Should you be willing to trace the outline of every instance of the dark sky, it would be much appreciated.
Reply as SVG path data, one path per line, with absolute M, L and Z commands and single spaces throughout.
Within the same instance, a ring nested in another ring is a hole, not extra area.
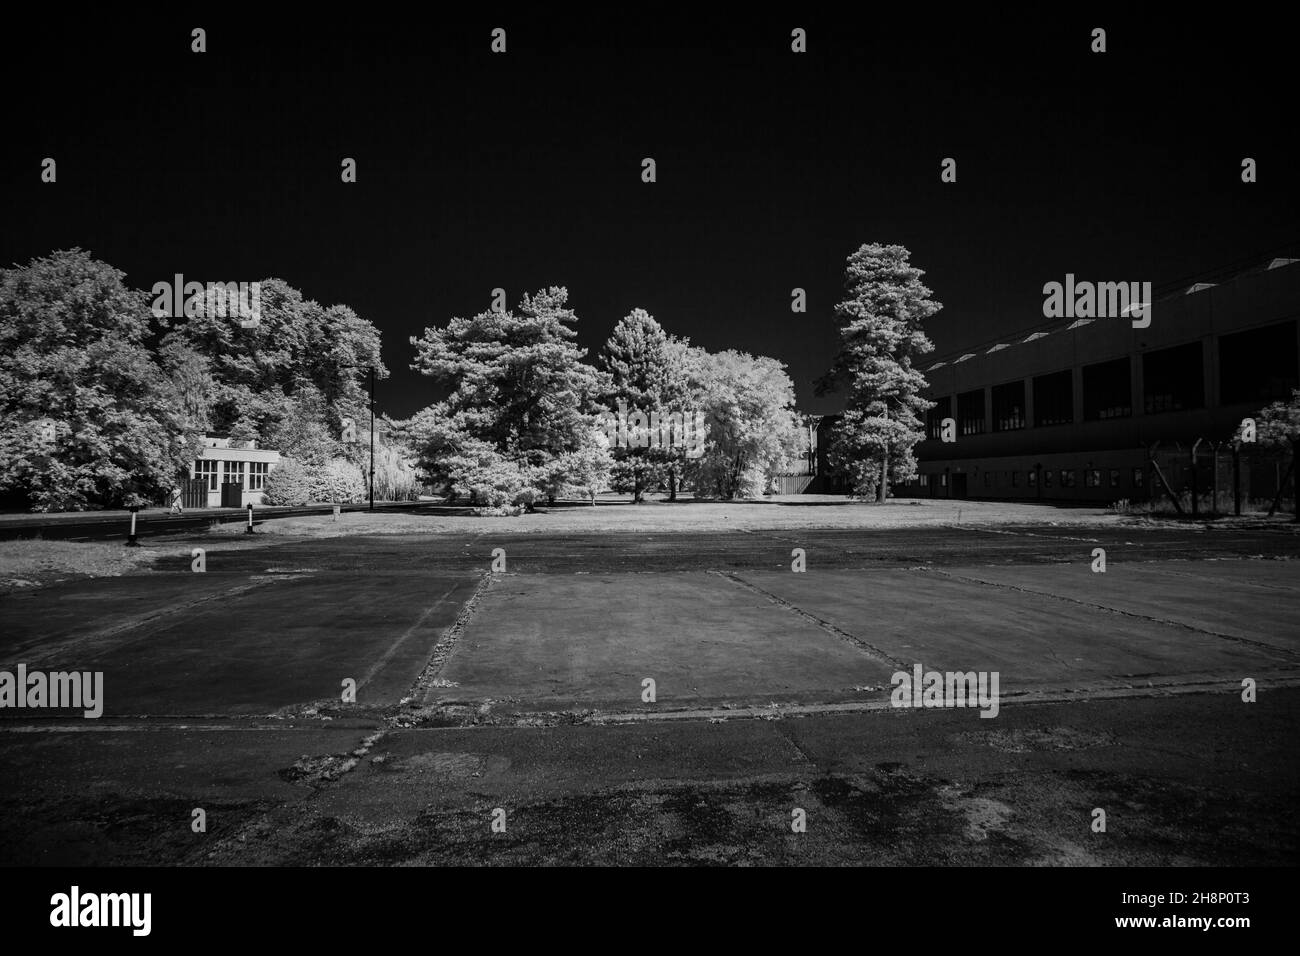
M 6 30 L 0 44 L 6 103 L 0 170 L 0 265 L 75 246 L 92 250 L 143 289 L 178 272 L 203 282 L 281 277 L 323 304 L 346 303 L 381 329 L 392 379 L 380 387 L 380 410 L 404 417 L 434 398 L 428 382 L 409 370 L 411 334 L 488 307 L 491 288 L 504 287 L 513 306 L 522 291 L 565 284 L 580 318 L 580 342 L 594 353 L 618 319 L 637 306 L 699 345 L 772 355 L 788 364 L 803 411 L 834 411 L 839 403 L 811 392 L 837 346 L 832 316 L 846 256 L 865 241 L 905 244 L 944 308 L 930 327 L 939 357 L 1042 322 L 1042 283 L 1062 276 L 1167 283 L 1300 241 L 1293 55 L 1287 29 L 1261 16 L 1216 18 L 1113 12 L 956 15 L 915 4 L 893 21 L 864 6 L 862 17 L 707 15 L 625 4 L 590 17 L 501 14 L 471 23 L 415 14 L 415 7 L 298 14 L 278 22 L 267 13 L 160 14 L 118 23 L 56 14 Z M 507 28 L 508 53 L 488 52 L 492 27 Z M 207 28 L 208 53 L 189 53 L 192 27 Z M 58 184 L 40 183 L 42 157 L 57 158 Z M 790 289 L 807 289 L 809 313 L 791 314 Z M 1089 53 L 1091 29 L 1107 28 L 1108 53 Z M 358 183 L 340 183 L 342 157 L 358 159 Z M 809 53 L 790 53 L 792 27 L 807 29 Z M 1258 160 L 1259 183 L 1240 182 L 1242 157 Z M 957 159 L 958 182 L 940 183 L 940 160 Z M 659 182 L 641 183 L 641 159 L 655 157 Z

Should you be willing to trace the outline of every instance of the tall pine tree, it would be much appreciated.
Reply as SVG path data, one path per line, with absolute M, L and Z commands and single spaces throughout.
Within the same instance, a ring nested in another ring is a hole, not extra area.
M 903 245 L 864 244 L 848 258 L 845 278 L 846 298 L 835 307 L 842 345 L 829 373 L 818 382 L 817 394 L 843 390 L 846 394 L 846 411 L 835 432 L 830 451 L 832 463 L 850 477 L 855 495 L 885 501 L 890 481 L 901 482 L 915 475 L 914 446 L 924 438 L 923 415 L 933 404 L 920 395 L 927 382 L 913 361 L 934 349 L 921 325 L 942 308 L 921 280 L 924 272 L 909 263 L 910 253 Z
M 413 367 L 450 392 L 446 399 L 421 411 L 399 429 L 418 453 L 420 466 L 433 481 L 449 485 L 455 494 L 468 494 L 477 504 L 492 509 L 529 506 L 556 485 L 555 461 L 580 450 L 587 438 L 600 375 L 582 360 L 586 353 L 574 343 L 576 314 L 566 306 L 568 294 L 564 287 L 553 287 L 523 297 L 517 310 L 487 311 L 469 318 L 453 317 L 445 328 L 427 328 L 422 338 L 411 338 L 418 352 Z
M 652 411 L 662 416 L 672 412 L 683 412 L 687 392 L 680 348 L 675 348 L 672 339 L 648 312 L 638 308 L 619 321 L 599 355 L 601 369 L 609 376 L 610 385 L 607 394 L 610 414 L 619 413 L 618 403 L 622 402 L 629 416 L 639 413 L 649 418 Z M 615 461 L 614 477 L 624 487 L 631 488 L 635 502 L 642 501 L 646 489 L 668 476 L 671 481 L 673 498 L 676 491 L 676 465 L 683 452 L 657 441 L 658 447 L 638 445 L 634 435 L 632 443 L 612 449 Z

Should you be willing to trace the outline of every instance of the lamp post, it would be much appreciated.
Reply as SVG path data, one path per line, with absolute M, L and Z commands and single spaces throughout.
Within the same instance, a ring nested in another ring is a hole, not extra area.
M 339 365 L 338 369 L 352 369 L 367 368 L 369 375 L 370 440 L 369 498 L 369 511 L 374 512 L 374 426 L 376 365 L 363 366 L 359 365 Z
M 372 364 L 369 369 L 370 396 L 369 400 L 370 410 L 370 457 L 369 480 L 369 511 L 373 513 L 374 507 L 374 453 L 375 449 L 374 434 L 374 408 L 375 368 Z

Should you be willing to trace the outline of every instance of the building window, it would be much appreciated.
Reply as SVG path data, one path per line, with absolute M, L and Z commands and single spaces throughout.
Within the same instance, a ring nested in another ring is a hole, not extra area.
M 243 484 L 244 466 L 244 462 L 238 461 L 227 461 L 225 464 L 225 482 Z
M 963 436 L 983 433 L 985 429 L 985 406 L 984 389 L 972 391 L 957 395 L 957 417 L 959 434 Z
M 1143 467 L 1134 467 L 1132 470 L 1132 484 L 1136 487 L 1141 487 L 1145 485 L 1145 475 Z
M 218 462 L 214 460 L 197 459 L 195 463 L 194 478 L 206 480 L 210 492 L 218 490 Z
M 935 405 L 927 413 L 927 419 L 926 434 L 929 439 L 941 439 L 942 420 L 951 416 L 951 397 L 944 397 L 935 400 Z
M 1010 483 L 1012 487 L 1018 487 L 1018 482 L 1019 472 L 1014 470 L 1010 472 Z
M 1109 482 L 1111 488 L 1119 488 L 1121 483 L 1121 474 L 1119 469 L 1110 469 L 1109 474 Z
M 1036 487 L 1037 483 L 1037 470 L 1031 470 L 1027 472 L 1027 487 Z
M 992 487 L 992 472 L 988 471 L 984 471 L 984 484 L 986 489 Z
M 1101 487 L 1101 471 L 1094 469 L 1085 469 L 1085 486 L 1092 488 Z
M 1202 408 L 1204 404 L 1202 345 L 1199 341 L 1181 346 L 1145 353 L 1143 357 L 1144 405 L 1147 414 Z
M 940 476 L 940 487 L 947 487 L 947 474 L 945 473 Z
M 1069 369 L 1048 375 L 1033 378 L 1033 391 L 1035 411 L 1034 420 L 1036 426 L 1048 426 L 1073 423 L 1073 394 L 1072 373 Z
M 251 491 L 259 491 L 264 489 L 267 476 L 269 473 L 269 463 L 265 462 L 249 462 L 249 478 L 248 489 Z
M 1043 487 L 1048 488 L 1052 487 L 1052 470 L 1043 470 Z
M 1300 385 L 1300 376 L 1297 372 L 1296 322 L 1292 321 L 1259 329 L 1221 336 L 1219 342 L 1220 400 L 1225 405 L 1252 402 L 1261 405 L 1280 400 L 1289 400 L 1292 390 Z
M 1063 469 L 1060 472 L 1060 487 L 1065 488 L 1071 488 L 1075 487 L 1075 470 Z
M 1025 388 L 1023 380 L 992 387 L 992 398 L 993 430 L 997 432 L 1025 429 Z
M 1088 366 L 1082 369 L 1084 417 L 1087 421 L 1128 417 L 1132 415 L 1130 358 L 1125 358 Z

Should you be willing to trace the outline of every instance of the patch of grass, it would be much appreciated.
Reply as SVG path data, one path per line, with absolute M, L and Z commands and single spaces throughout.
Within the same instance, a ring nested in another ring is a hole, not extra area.
M 1178 516 L 1178 511 L 1166 495 L 1161 494 L 1147 501 L 1133 502 L 1123 499 L 1111 506 L 1118 512 L 1129 514 L 1159 517 Z M 1200 494 L 1197 498 L 1198 514 L 1203 517 L 1211 515 L 1233 515 L 1234 501 L 1230 491 L 1220 491 L 1216 501 L 1211 493 Z M 1272 498 L 1244 499 L 1241 504 L 1242 516 L 1255 515 L 1266 515 L 1272 503 Z M 1192 500 L 1190 492 L 1183 491 L 1178 498 L 1184 515 L 1190 515 Z M 1279 509 L 1281 513 L 1294 515 L 1294 500 L 1284 499 Z
M 331 515 L 266 520 L 257 527 L 258 533 L 281 536 L 322 537 L 383 534 L 545 533 L 636 532 L 708 532 L 788 529 L 883 528 L 934 526 L 957 523 L 959 510 L 961 524 L 1053 524 L 1090 525 L 1114 523 L 1122 519 L 1104 508 L 1057 507 L 1052 504 L 915 499 L 892 499 L 884 504 L 853 501 L 841 496 L 801 495 L 750 501 L 702 501 L 685 499 L 672 503 L 651 499 L 643 504 L 632 504 L 629 497 L 604 497 L 598 506 L 566 504 L 515 517 L 488 517 L 452 512 L 441 506 L 399 513 L 345 512 L 336 519 Z M 242 536 L 243 525 L 232 523 L 213 527 L 212 535 Z
M 55 580 L 73 577 L 119 576 L 148 565 L 160 556 L 177 553 L 181 550 L 178 546 L 128 548 L 118 542 L 71 542 L 35 538 L 0 542 L 0 592 L 42 586 Z
M 1262 525 L 1276 525 L 1293 521 L 1295 516 L 1294 501 L 1285 498 L 1271 519 L 1267 515 L 1273 499 L 1242 499 L 1240 516 L 1234 516 L 1234 502 L 1230 492 L 1221 492 L 1216 503 L 1210 494 L 1200 495 L 1197 500 L 1198 509 L 1196 520 L 1208 526 L 1251 527 Z M 1139 521 L 1157 524 L 1170 523 L 1185 523 L 1192 520 L 1190 493 L 1185 492 L 1179 496 L 1182 513 L 1177 510 L 1166 495 L 1146 501 L 1132 502 L 1122 499 L 1110 505 L 1113 512 Z

